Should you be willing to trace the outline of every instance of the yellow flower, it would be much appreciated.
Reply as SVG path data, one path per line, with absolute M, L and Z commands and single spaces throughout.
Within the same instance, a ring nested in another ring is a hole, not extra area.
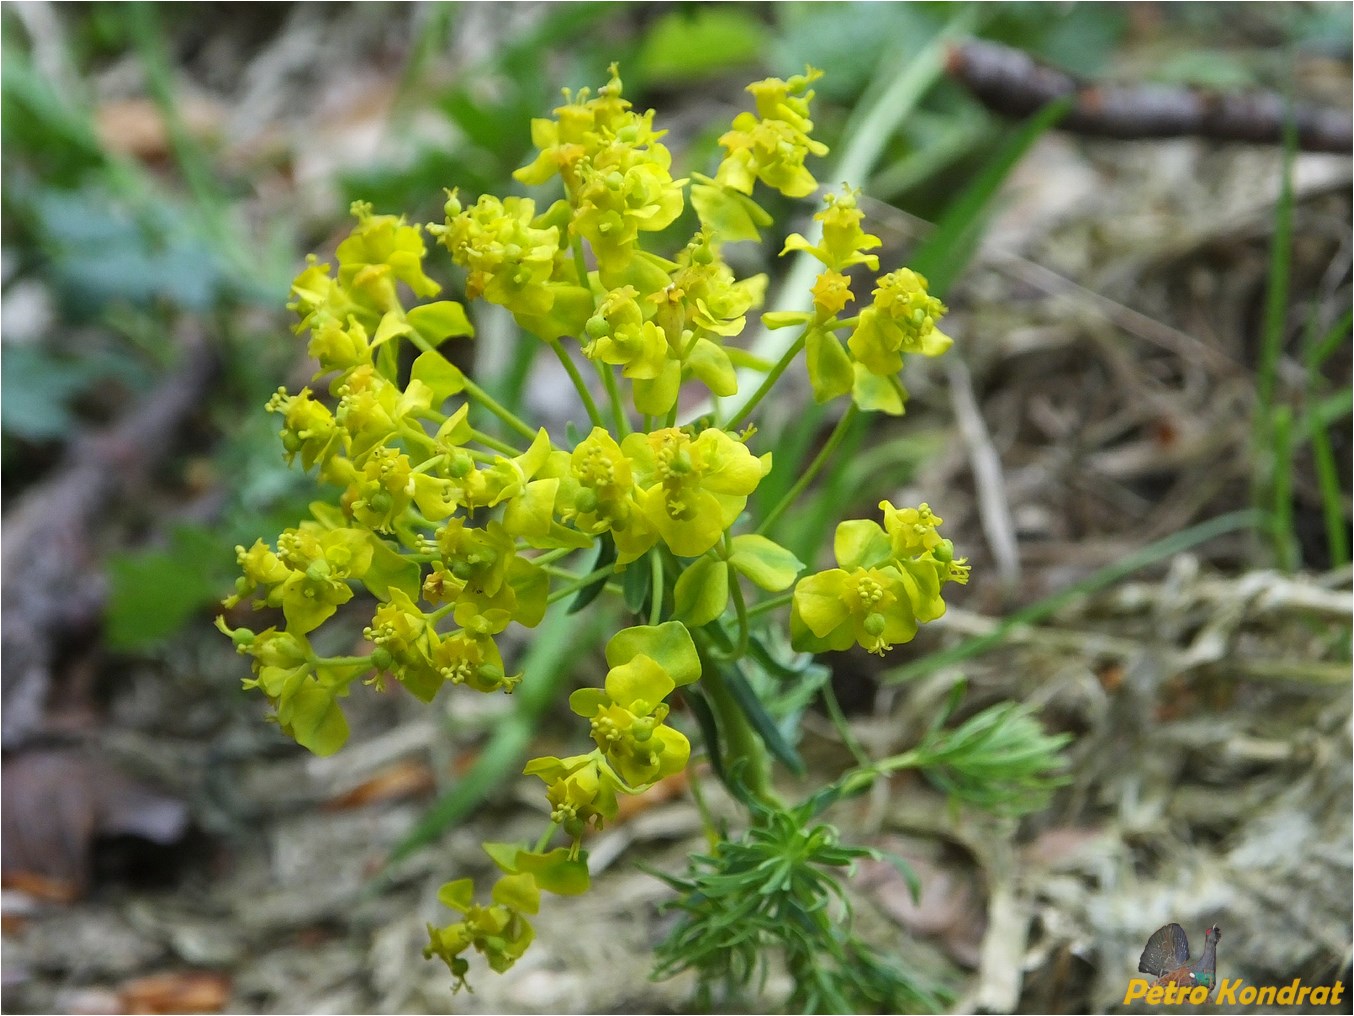
M 816 190 L 817 182 L 803 164 L 808 155 L 822 156 L 828 152 L 827 146 L 809 137 L 813 124 L 808 115 L 814 93 L 807 87 L 823 73 L 810 67 L 805 75 L 797 75 L 786 81 L 771 77 L 746 88 L 755 96 L 757 115 L 742 112 L 733 120 L 732 129 L 718 140 L 728 153 L 718 168 L 716 183 L 749 196 L 757 179 L 789 197 L 803 197 Z
M 861 312 L 859 323 L 848 340 L 848 347 L 857 360 L 874 375 L 896 375 L 903 367 L 902 353 L 916 353 L 930 357 L 939 355 L 950 347 L 953 341 L 936 326 L 946 309 L 940 300 L 928 294 L 926 278 L 909 269 L 903 268 L 877 279 L 872 306 Z
M 669 428 L 646 434 L 638 433 L 627 436 L 621 448 L 633 464 L 641 511 L 675 555 L 694 558 L 714 546 L 743 510 L 748 497 L 771 467 L 771 453 L 756 458 L 744 445 L 722 430 L 706 429 L 693 440 L 683 429 Z

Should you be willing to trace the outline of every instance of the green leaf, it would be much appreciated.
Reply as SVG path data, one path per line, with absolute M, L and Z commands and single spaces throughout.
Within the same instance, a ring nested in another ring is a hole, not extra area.
M 721 783 L 728 784 L 727 776 L 722 763 L 723 758 L 718 728 L 712 709 L 703 694 L 694 686 L 684 691 L 684 698 L 701 731 L 706 750 L 706 756 L 716 777 Z
M 643 614 L 647 609 L 652 590 L 652 563 L 651 552 L 628 564 L 622 578 L 623 598 L 628 609 L 634 614 Z
M 695 183 L 690 187 L 690 200 L 702 225 L 706 226 L 723 242 L 735 242 L 749 240 L 755 241 L 760 240 L 759 226 L 769 225 L 773 220 L 763 209 L 749 198 L 732 190 L 711 184 Z
M 411 379 L 420 381 L 428 385 L 434 394 L 434 404 L 445 401 L 448 397 L 462 391 L 466 385 L 463 373 L 436 350 L 429 350 L 420 354 L 414 361 L 411 372 Z
M 234 558 L 214 531 L 195 526 L 176 529 L 170 537 L 168 549 L 115 555 L 108 561 L 111 583 L 105 634 L 111 646 L 122 649 L 144 648 L 157 644 L 180 629 L 195 614 L 218 599 L 222 588 L 226 586 Z
M 611 668 L 623 666 L 639 654 L 647 655 L 661 666 L 678 686 L 692 683 L 701 676 L 700 660 L 688 629 L 679 621 L 670 621 L 656 626 L 636 626 L 619 631 L 606 645 L 606 659 Z
M 590 881 L 586 860 L 586 854 L 581 852 L 579 857 L 571 858 L 568 848 L 560 847 L 542 854 L 520 850 L 515 859 L 519 870 L 532 875 L 541 889 L 559 895 L 579 895 L 587 891 Z
M 491 896 L 494 902 L 520 912 L 532 914 L 539 912 L 540 892 L 534 877 L 529 874 L 523 873 L 506 875 L 500 878 L 491 891 Z
M 697 378 L 716 396 L 727 397 L 734 395 L 737 391 L 737 379 L 732 362 L 724 348 L 705 338 L 699 338 L 686 359 L 686 365 Z
M 890 539 L 881 526 L 869 519 L 850 519 L 837 525 L 834 540 L 834 554 L 840 567 L 848 571 L 859 567 L 868 568 L 881 567 L 891 561 L 892 549 Z
M 472 879 L 466 878 L 444 883 L 439 889 L 437 895 L 438 901 L 448 908 L 463 913 L 467 911 L 474 902 L 474 884 Z
M 794 746 L 787 740 L 754 691 L 737 663 L 731 663 L 722 668 L 729 691 L 771 754 L 795 775 L 803 775 L 806 771 L 804 763 Z
M 637 67 L 645 79 L 672 82 L 687 81 L 738 65 L 756 62 L 764 51 L 768 40 L 766 26 L 750 13 L 735 6 L 699 5 L 673 11 L 663 17 L 650 29 L 637 57 Z
M 481 847 L 504 873 L 515 873 L 520 870 L 517 861 L 518 855 L 524 851 L 521 843 L 482 842 Z
M 421 569 L 418 563 L 407 559 L 390 547 L 384 540 L 372 533 L 371 542 L 373 553 L 372 562 L 361 580 L 369 591 L 383 601 L 390 599 L 390 589 L 397 589 L 416 602 L 421 592 Z
M 806 366 L 816 402 L 823 403 L 852 391 L 854 380 L 853 368 L 849 356 L 836 336 L 821 328 L 813 328 L 807 333 L 805 346 Z
M 286 717 L 278 716 L 297 743 L 319 756 L 332 755 L 342 747 L 349 735 L 348 725 L 332 691 L 307 677 L 286 701 Z
M 406 315 L 406 320 L 416 332 L 431 344 L 437 344 L 449 337 L 474 337 L 474 329 L 467 316 L 464 307 L 456 301 L 438 301 L 414 307 Z
M 727 563 L 707 556 L 702 556 L 685 569 L 675 585 L 675 615 L 693 627 L 699 627 L 721 616 L 728 604 L 729 598 L 729 580 Z
M 873 374 L 862 363 L 852 363 L 854 377 L 852 391 L 853 402 L 862 410 L 869 412 L 880 412 L 887 415 L 900 416 L 905 412 L 905 402 L 906 392 L 895 375 L 884 376 Z
M 793 553 L 766 537 L 755 534 L 742 534 L 733 538 L 733 552 L 728 561 L 734 568 L 764 590 L 774 592 L 788 588 L 805 566 Z
M 760 636 L 754 634 L 749 636 L 749 655 L 768 675 L 783 680 L 790 680 L 798 677 L 814 665 L 812 656 L 800 654 L 801 663 L 795 664 L 786 664 L 777 659 Z

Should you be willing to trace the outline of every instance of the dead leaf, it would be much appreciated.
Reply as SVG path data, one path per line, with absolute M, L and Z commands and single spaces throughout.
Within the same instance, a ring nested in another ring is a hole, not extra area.
M 157 163 L 167 161 L 172 150 L 169 131 L 160 107 L 152 100 L 145 98 L 128 98 L 104 102 L 95 113 L 95 128 L 105 149 L 149 163 Z M 223 113 L 216 105 L 200 98 L 183 96 L 177 105 L 177 112 L 189 134 L 200 140 L 208 139 L 223 121 Z
M 388 767 L 343 793 L 325 803 L 324 808 L 329 811 L 350 809 L 384 801 L 400 800 L 425 794 L 433 790 L 435 786 L 434 772 L 426 763 L 412 760 L 407 760 Z
M 149 975 L 126 982 L 118 989 L 124 1012 L 138 1014 L 190 1013 L 213 1013 L 222 1011 L 230 998 L 231 982 L 225 974 L 212 971 L 183 971 Z

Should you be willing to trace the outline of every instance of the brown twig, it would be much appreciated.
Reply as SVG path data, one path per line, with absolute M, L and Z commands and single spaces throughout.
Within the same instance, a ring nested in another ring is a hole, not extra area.
M 31 488 L 6 515 L 0 555 L 0 596 L 5 621 L 0 636 L 0 695 L 3 699 L 3 746 L 11 750 L 41 730 L 52 667 L 61 647 L 92 631 L 102 615 L 105 595 L 96 544 L 101 522 L 119 502 L 134 497 L 139 481 L 172 450 L 185 418 L 200 404 L 216 371 L 216 357 L 200 339 L 188 346 L 179 369 L 138 407 L 110 428 L 77 440 L 51 478 Z
M 1028 116 L 1050 103 L 1071 95 L 1076 103 L 1058 125 L 1060 129 L 1087 135 L 1125 139 L 1195 136 L 1227 141 L 1272 144 L 1282 143 L 1284 123 L 1290 114 L 1295 124 L 1298 146 L 1305 150 L 1349 154 L 1354 145 L 1349 112 L 1305 104 L 1294 104 L 1290 110 L 1283 96 L 1270 92 L 1230 93 L 1194 88 L 1141 84 L 1121 86 L 1090 84 L 1056 69 L 1039 64 L 1023 51 L 985 41 L 972 40 L 950 47 L 946 70 L 993 112 L 1012 117 Z

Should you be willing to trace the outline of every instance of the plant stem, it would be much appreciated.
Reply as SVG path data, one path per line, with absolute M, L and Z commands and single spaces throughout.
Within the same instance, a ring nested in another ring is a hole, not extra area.
M 487 392 L 462 373 L 461 376 L 465 393 L 530 442 L 534 442 L 538 433 L 532 429 L 518 417 L 491 397 Z M 414 346 L 424 352 L 432 352 L 436 347 L 415 332 L 406 336 Z M 393 344 L 387 343 L 381 350 L 393 348 Z
M 662 616 L 662 607 L 664 599 L 664 577 L 663 556 L 659 553 L 651 553 L 650 557 L 651 565 L 651 599 L 649 625 L 656 626 L 660 623 Z
M 602 417 L 589 389 L 582 377 L 576 365 L 558 339 L 546 340 L 559 360 L 579 394 L 590 420 L 594 427 L 603 427 Z
M 805 346 L 808 332 L 806 328 L 783 354 L 764 379 L 759 387 L 742 407 L 735 412 L 724 425 L 724 429 L 731 430 L 747 417 L 773 387 L 780 377 Z
M 538 433 L 509 410 L 494 399 L 485 391 L 467 377 L 463 377 L 464 389 L 466 393 L 499 419 L 510 428 L 529 441 L 534 441 Z
M 766 750 L 731 693 L 705 638 L 698 633 L 694 633 L 702 665 L 701 685 L 716 716 L 725 743 L 724 760 L 724 773 L 731 773 L 735 763 L 742 762 L 739 772 L 748 792 L 760 800 L 773 804 L 778 803 L 770 785 L 770 762 Z
M 829 680 L 822 685 L 820 693 L 832 721 L 843 741 L 861 768 L 873 768 L 873 763 L 852 730 L 842 710 Z
M 747 609 L 747 615 L 750 619 L 792 603 L 793 597 L 793 592 L 787 592 L 767 599 L 752 606 Z
M 630 433 L 631 429 L 626 416 L 612 365 L 597 361 L 595 365 L 608 395 L 611 405 L 616 437 L 620 438 Z
M 566 586 L 551 592 L 546 603 L 551 604 L 574 593 L 601 578 L 614 573 L 614 565 L 608 564 L 596 569 Z
M 521 450 L 492 436 L 472 428 L 470 434 L 472 440 L 504 455 L 515 457 L 523 454 Z
M 765 535 L 789 506 L 795 502 L 838 448 L 846 436 L 858 412 L 857 405 L 853 401 L 839 420 L 828 439 L 813 461 L 771 511 L 764 518 L 756 531 L 758 534 Z

